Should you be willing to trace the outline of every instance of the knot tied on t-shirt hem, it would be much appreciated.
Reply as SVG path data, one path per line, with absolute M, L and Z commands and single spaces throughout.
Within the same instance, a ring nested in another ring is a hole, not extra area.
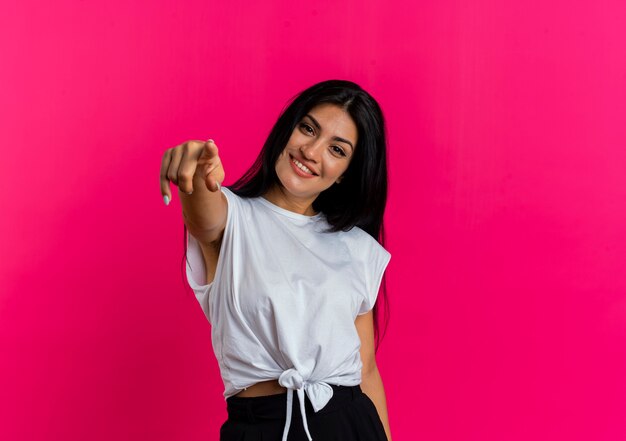
M 305 392 L 309 399 L 315 412 L 319 411 L 329 402 L 333 395 L 333 390 L 330 385 L 322 381 L 316 382 L 306 381 L 294 367 L 283 372 L 278 379 L 280 385 L 287 388 L 287 417 L 282 440 L 287 441 L 288 434 L 291 421 L 293 397 L 293 390 L 297 391 L 304 428 L 309 441 L 313 441 L 309 431 L 306 417 L 305 404 Z

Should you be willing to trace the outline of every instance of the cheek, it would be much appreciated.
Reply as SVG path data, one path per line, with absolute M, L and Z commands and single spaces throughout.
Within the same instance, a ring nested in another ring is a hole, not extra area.
M 275 166 L 276 169 L 285 169 L 289 167 L 290 166 L 288 162 L 290 161 L 289 155 L 286 149 L 280 154 L 280 155 L 277 160 Z
M 308 137 L 297 129 L 296 128 L 290 137 L 287 145 L 289 146 L 296 147 L 306 143 L 308 141 Z
M 294 130 L 291 135 L 288 141 L 288 145 L 292 143 L 298 135 L 298 131 L 296 130 Z
M 340 175 L 344 173 L 347 170 L 348 166 L 345 160 L 341 160 L 336 158 L 335 157 L 333 163 L 332 161 L 332 165 L 330 168 L 333 174 Z

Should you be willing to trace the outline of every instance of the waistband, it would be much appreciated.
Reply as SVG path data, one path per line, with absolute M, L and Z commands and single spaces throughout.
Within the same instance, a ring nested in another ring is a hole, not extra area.
M 230 420 L 250 423 L 269 420 L 285 419 L 286 415 L 287 392 L 284 393 L 266 396 L 250 397 L 242 397 L 232 396 L 226 399 L 228 416 Z M 307 415 L 312 414 L 322 414 L 335 411 L 340 409 L 347 403 L 353 400 L 363 393 L 360 385 L 352 386 L 344 386 L 330 385 L 333 390 L 333 395 L 329 402 L 321 409 L 317 412 L 315 412 L 308 397 L 305 395 L 305 411 Z M 295 399 L 292 404 L 294 417 L 301 415 L 300 407 Z

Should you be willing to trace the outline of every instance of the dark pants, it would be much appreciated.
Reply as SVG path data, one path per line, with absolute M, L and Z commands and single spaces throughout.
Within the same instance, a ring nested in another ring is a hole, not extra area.
M 358 385 L 352 387 L 331 385 L 333 389 L 333 397 L 320 412 L 315 413 L 307 396 L 304 400 L 308 427 L 314 441 L 349 441 L 353 440 L 366 441 L 387 441 L 383 426 L 374 404 Z M 230 397 L 226 400 L 227 406 L 228 418 L 220 430 L 220 441 L 281 441 L 286 419 L 287 393 L 257 397 Z M 288 441 L 308 441 L 304 429 L 297 395 L 294 391 L 291 425 L 289 431 Z

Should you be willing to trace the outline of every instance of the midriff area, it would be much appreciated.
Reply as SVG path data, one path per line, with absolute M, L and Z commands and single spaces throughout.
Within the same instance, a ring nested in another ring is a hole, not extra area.
M 241 391 L 234 396 L 241 397 L 251 397 L 273 395 L 279 394 L 288 392 L 286 388 L 280 385 L 277 380 L 269 380 L 254 384 L 246 389 Z

